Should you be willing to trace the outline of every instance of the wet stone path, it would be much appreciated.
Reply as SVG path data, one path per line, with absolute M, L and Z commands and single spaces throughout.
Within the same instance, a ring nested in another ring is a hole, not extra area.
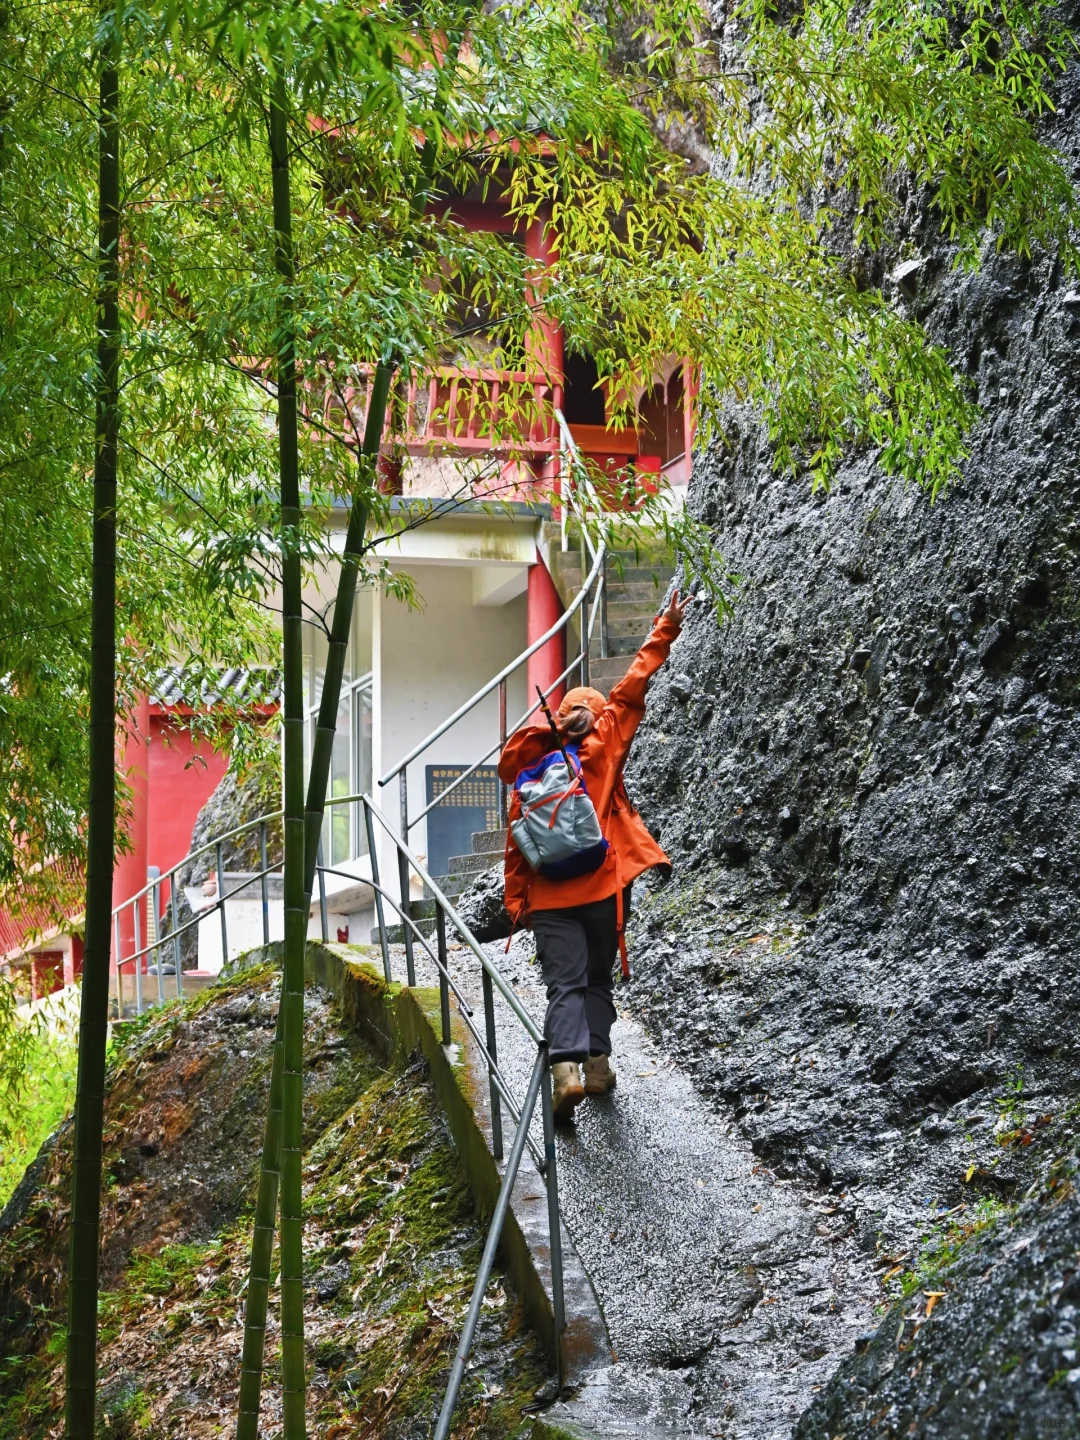
M 610 1097 L 587 1099 L 558 1137 L 560 1199 L 564 1220 L 596 1291 L 610 1334 L 614 1361 L 550 1411 L 550 1419 L 569 1419 L 602 1437 L 780 1440 L 861 1333 L 873 1328 L 876 1287 L 871 1258 L 860 1249 L 833 1197 L 774 1177 L 755 1157 L 733 1121 L 704 1100 L 670 1058 L 659 1052 L 642 1026 L 621 1008 L 612 1039 L 619 1085 Z M 531 1014 L 542 1020 L 545 998 L 530 935 L 488 950 Z M 523 1094 L 535 1052 L 507 1005 L 496 1005 L 501 1067 L 516 1091 Z M 481 1017 L 478 964 L 465 948 L 453 948 L 450 970 Z M 435 984 L 435 970 L 417 953 L 418 984 Z

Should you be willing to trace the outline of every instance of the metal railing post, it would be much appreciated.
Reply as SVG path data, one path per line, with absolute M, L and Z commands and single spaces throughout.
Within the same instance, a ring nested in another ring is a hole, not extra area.
M 170 883 L 171 893 L 170 901 L 172 909 L 173 951 L 177 998 L 182 998 L 183 994 L 182 967 L 182 957 L 179 930 L 178 888 L 177 877 L 175 873 Z
M 507 688 L 505 679 L 500 682 L 499 689 L 499 726 L 500 754 L 507 741 Z M 507 787 L 499 777 L 497 784 L 498 809 L 500 825 L 505 826 L 507 822 Z
M 403 915 L 414 919 L 410 897 L 410 883 L 408 859 L 399 848 L 398 860 L 400 892 Z M 408 846 L 408 810 L 407 769 L 403 768 L 399 775 L 399 797 L 401 837 L 404 844 Z M 403 922 L 403 936 L 406 954 L 407 982 L 410 987 L 415 987 L 416 983 L 413 938 L 410 927 Z
M 580 684 L 585 687 L 590 685 L 589 647 L 590 643 L 588 617 L 588 604 L 584 603 L 579 612 L 579 625 L 581 640 Z M 584 525 L 579 520 L 580 532 L 580 560 L 583 588 L 585 583 L 587 557 Z
M 329 938 L 328 915 L 326 893 L 322 838 L 320 839 L 317 849 L 317 867 L 319 894 L 321 936 L 324 944 L 328 942 Z
M 545 1164 L 544 1177 L 547 1193 L 552 1292 L 552 1307 L 556 1341 L 556 1356 L 560 1388 L 564 1378 L 562 1348 L 562 1337 L 565 1327 L 564 1282 L 557 1177 L 557 1168 L 550 1063 L 545 1063 L 541 1087 L 541 1100 L 544 1136 Z
M 159 1005 L 165 1004 L 164 981 L 162 971 L 163 965 L 160 946 L 156 945 L 153 952 L 156 974 Z M 160 881 L 151 892 L 154 928 L 153 937 L 156 942 L 160 939 Z M 148 933 L 149 931 L 149 914 L 148 916 Z M 149 944 L 149 932 L 147 938 Z
M 267 849 L 267 825 L 265 819 L 260 826 L 260 857 L 263 936 L 264 946 L 268 946 L 270 942 Z
M 446 922 L 446 916 L 442 906 L 436 906 L 437 950 L 440 968 L 439 977 L 441 1022 L 442 1030 L 442 1046 L 447 1047 L 452 1043 L 448 977 L 446 973 L 448 962 Z
M 495 1023 L 493 987 L 491 978 L 487 970 L 482 969 L 482 983 L 485 1018 L 486 1046 L 489 1058 L 489 1084 L 493 1156 L 497 1160 L 503 1159 L 503 1141 L 501 1111 L 501 1100 L 491 1068 L 498 1061 Z
M 365 799 L 363 807 L 374 891 L 375 910 L 379 932 L 385 980 L 392 984 L 392 972 L 389 945 L 384 912 L 374 827 L 368 803 Z
M 570 503 L 570 488 L 572 484 L 572 478 L 569 465 L 564 447 L 560 447 L 559 456 L 560 529 L 561 551 L 565 553 L 568 549 L 568 514 Z
M 227 924 L 225 905 L 223 897 L 225 893 L 223 861 L 223 844 L 219 841 L 216 846 L 216 867 L 218 902 L 220 914 L 222 949 L 222 967 L 228 962 Z
M 399 885 L 403 918 L 403 934 L 406 956 L 407 982 L 410 987 L 415 987 L 416 983 L 413 938 L 410 927 L 404 923 L 404 917 L 413 918 L 410 896 L 410 887 L 409 866 L 407 857 L 399 849 L 398 854 Z
M 135 989 L 136 1011 L 137 1015 L 141 1015 L 143 1011 L 142 982 L 142 958 L 139 954 L 141 947 L 138 900 L 137 899 L 132 903 L 134 938 L 134 951 Z
M 121 931 L 119 910 L 114 915 L 114 938 L 117 985 L 117 1015 L 119 1019 L 123 1019 L 123 995 L 121 961 Z
M 608 573 L 608 557 L 605 550 L 601 580 L 602 589 L 601 594 L 600 634 L 600 659 L 608 659 L 608 597 L 609 591 L 607 583 Z
M 469 1352 L 480 1314 L 483 1300 L 494 1263 L 497 1247 L 508 1210 L 546 1060 L 545 1053 L 541 1048 L 535 1064 L 505 1171 L 466 1318 L 433 1440 L 447 1440 Z

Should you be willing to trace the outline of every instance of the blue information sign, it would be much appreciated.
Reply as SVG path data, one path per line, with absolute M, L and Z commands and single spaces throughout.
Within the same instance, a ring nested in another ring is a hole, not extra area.
M 499 828 L 497 771 L 494 766 L 485 766 L 478 769 L 427 815 L 428 871 L 435 879 L 447 873 L 451 856 L 472 854 L 472 836 L 474 832 Z M 467 770 L 467 765 L 426 765 L 426 797 L 429 804 Z

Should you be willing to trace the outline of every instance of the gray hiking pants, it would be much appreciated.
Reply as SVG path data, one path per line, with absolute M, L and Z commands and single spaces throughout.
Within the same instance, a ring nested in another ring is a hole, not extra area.
M 548 999 L 544 1030 L 551 1062 L 584 1060 L 590 1055 L 611 1054 L 610 1033 L 616 1014 L 613 998 L 613 972 L 618 958 L 616 900 L 614 896 L 580 906 L 532 912 L 530 919 Z M 624 920 L 629 915 L 630 885 L 624 890 Z

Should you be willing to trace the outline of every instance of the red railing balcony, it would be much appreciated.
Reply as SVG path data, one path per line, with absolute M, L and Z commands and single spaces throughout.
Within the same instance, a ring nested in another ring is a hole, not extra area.
M 551 455 L 560 448 L 554 411 L 562 405 L 562 386 L 542 374 L 477 368 L 440 367 L 425 375 L 395 385 L 388 408 L 383 440 L 418 456 L 520 451 L 530 455 Z M 361 382 L 345 395 L 355 433 L 363 433 L 367 404 L 367 386 Z M 331 399 L 327 419 L 332 426 L 343 429 L 339 403 Z

